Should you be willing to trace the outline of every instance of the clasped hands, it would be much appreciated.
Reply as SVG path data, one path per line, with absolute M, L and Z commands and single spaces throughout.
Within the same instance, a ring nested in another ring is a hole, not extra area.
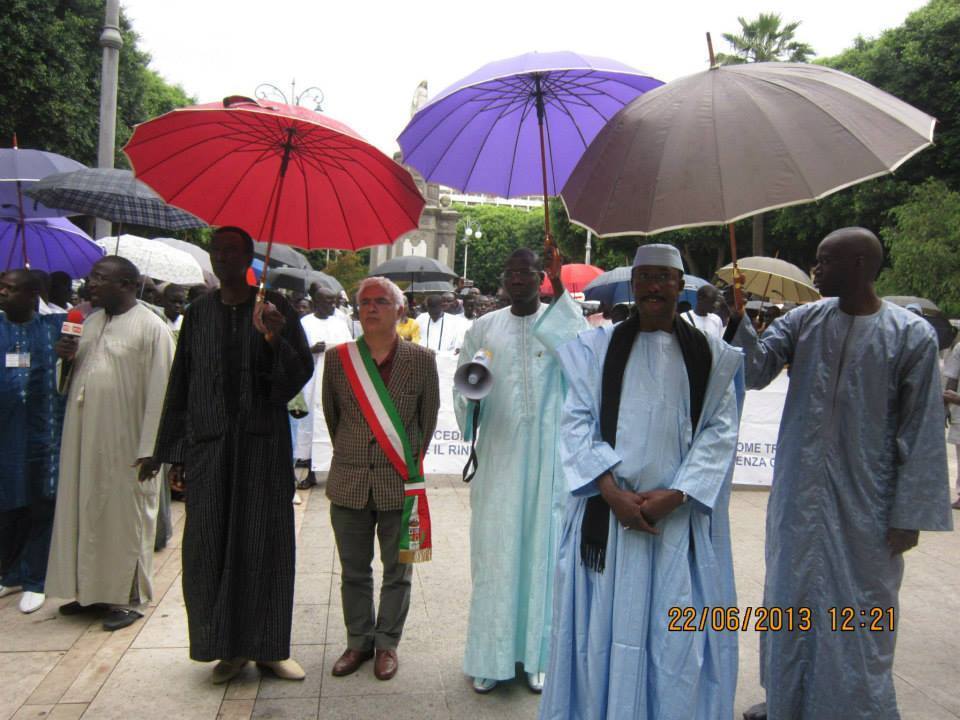
M 635 492 L 623 489 L 618 486 L 610 473 L 605 473 L 598 481 L 598 486 L 603 497 L 613 511 L 618 521 L 625 528 L 659 535 L 659 530 L 654 526 L 657 522 L 671 513 L 683 503 L 683 495 L 679 490 L 665 489 L 658 489 L 642 492 Z

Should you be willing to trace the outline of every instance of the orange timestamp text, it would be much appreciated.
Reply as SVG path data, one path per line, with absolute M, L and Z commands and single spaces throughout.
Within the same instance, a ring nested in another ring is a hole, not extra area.
M 795 607 L 765 607 L 761 606 L 731 607 L 710 607 L 674 606 L 668 610 L 668 630 L 672 632 L 734 631 L 777 632 L 807 632 L 813 630 L 817 617 L 813 609 L 805 606 Z M 874 607 L 861 610 L 853 607 L 826 607 L 824 621 L 831 632 L 852 632 L 857 630 L 873 632 L 892 632 L 895 628 L 895 608 Z

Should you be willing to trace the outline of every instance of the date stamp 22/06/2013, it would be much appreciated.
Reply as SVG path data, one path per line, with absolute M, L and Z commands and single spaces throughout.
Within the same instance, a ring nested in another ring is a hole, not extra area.
M 895 607 L 873 607 L 860 609 L 853 607 L 827 607 L 817 612 L 809 607 L 765 607 L 761 606 L 731 607 L 709 607 L 675 606 L 668 610 L 668 630 L 672 632 L 702 632 L 708 630 L 715 632 L 729 631 L 734 632 L 809 632 L 816 627 L 834 632 L 893 632 L 895 628 Z

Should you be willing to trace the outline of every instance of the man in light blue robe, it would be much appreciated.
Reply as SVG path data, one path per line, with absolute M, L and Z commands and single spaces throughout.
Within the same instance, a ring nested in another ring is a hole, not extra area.
M 479 402 L 478 469 L 471 483 L 471 558 L 472 592 L 464 671 L 473 678 L 475 691 L 490 692 L 498 681 L 514 678 L 518 661 L 523 664 L 529 686 L 535 693 L 541 691 L 548 653 L 552 600 L 553 570 L 565 496 L 563 478 L 558 466 L 559 424 L 563 401 L 562 377 L 554 351 L 559 344 L 571 340 L 587 326 L 581 310 L 564 290 L 559 278 L 559 260 L 551 274 L 556 299 L 550 306 L 539 303 L 539 288 L 543 278 L 538 258 L 529 250 L 518 250 L 507 259 L 502 283 L 513 304 L 476 320 L 466 333 L 459 363 L 469 362 L 480 349 L 491 352 L 490 367 L 494 379 L 491 392 Z M 465 437 L 471 437 L 476 401 L 469 401 L 455 390 L 454 399 L 458 421 Z
M 705 630 L 671 631 L 672 608 L 735 607 L 736 599 L 729 533 L 728 508 L 738 423 L 734 378 L 742 364 L 740 353 L 682 321 L 676 314 L 677 296 L 682 288 L 682 264 L 678 250 L 668 245 L 645 245 L 637 250 L 632 277 L 636 312 L 623 323 L 586 332 L 557 351 L 569 386 L 561 432 L 561 458 L 572 494 L 567 507 L 559 548 L 552 646 L 540 714 L 542 720 L 623 718 L 661 720 L 728 720 L 732 717 L 738 661 L 736 633 L 712 630 L 709 617 Z M 615 438 L 608 435 L 607 422 L 613 422 Z M 611 395 L 611 377 L 621 383 Z M 598 518 L 600 548 L 592 545 L 596 536 Z
M 815 281 L 826 300 L 796 308 L 777 320 L 758 340 L 750 322 L 739 322 L 733 341 L 745 349 L 748 388 L 763 388 L 789 364 L 790 382 L 780 428 L 773 485 L 768 505 L 764 607 L 811 608 L 811 630 L 760 634 L 761 678 L 768 703 L 748 709 L 744 717 L 777 720 L 886 720 L 899 718 L 892 673 L 899 590 L 903 575 L 903 552 L 917 544 L 919 530 L 951 530 L 943 410 L 936 338 L 932 327 L 922 318 L 878 298 L 872 284 L 882 264 L 882 248 L 873 233 L 861 228 L 844 228 L 828 235 L 818 247 Z

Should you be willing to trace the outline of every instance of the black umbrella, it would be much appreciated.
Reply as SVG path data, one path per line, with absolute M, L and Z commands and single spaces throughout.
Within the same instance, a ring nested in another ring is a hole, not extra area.
M 339 294 L 343 291 L 343 287 L 336 278 L 316 270 L 306 270 L 301 268 L 284 267 L 270 269 L 267 275 L 267 286 L 274 289 L 285 289 L 305 293 L 309 292 L 311 285 L 315 284 Z M 276 245 L 273 250 L 284 246 Z
M 456 273 L 447 266 L 435 259 L 419 256 L 404 256 L 393 258 L 382 263 L 370 272 L 369 276 L 380 276 L 395 280 L 407 280 L 411 282 L 442 281 L 457 277 Z
M 278 243 L 274 243 L 270 252 L 270 259 L 269 264 L 271 268 L 288 267 L 298 268 L 308 270 L 313 269 L 306 256 L 296 250 L 291 246 Z M 254 255 L 261 260 L 265 258 L 267 250 L 267 243 L 256 241 L 255 244 Z
M 179 208 L 168 204 L 148 186 L 134 177 L 132 171 L 106 168 L 86 168 L 80 170 L 49 175 L 23 191 L 25 195 L 47 206 L 93 216 L 114 222 L 166 229 L 174 231 L 208 226 L 203 220 Z

